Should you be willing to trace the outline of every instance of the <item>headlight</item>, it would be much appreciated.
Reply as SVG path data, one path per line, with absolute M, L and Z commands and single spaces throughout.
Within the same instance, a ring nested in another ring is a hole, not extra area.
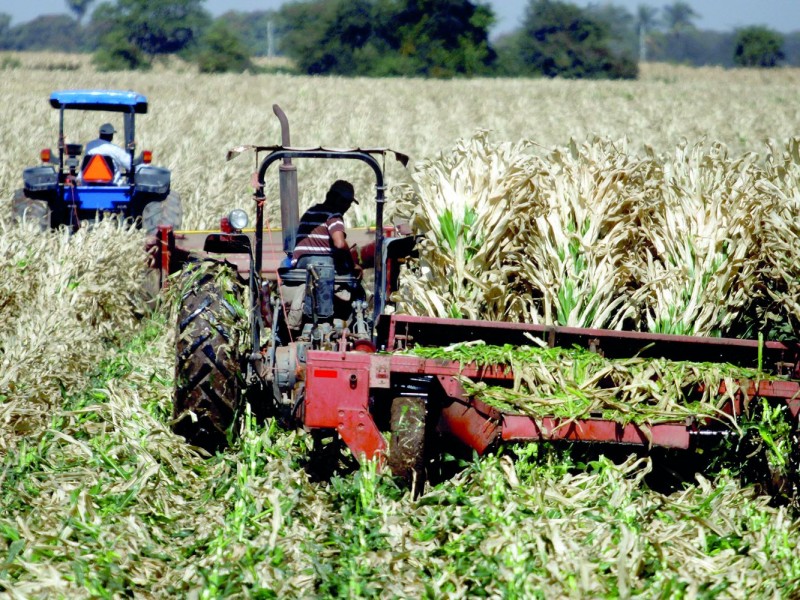
M 228 220 L 231 225 L 235 230 L 241 230 L 247 227 L 249 221 L 247 213 L 241 209 L 233 209 L 229 214 Z

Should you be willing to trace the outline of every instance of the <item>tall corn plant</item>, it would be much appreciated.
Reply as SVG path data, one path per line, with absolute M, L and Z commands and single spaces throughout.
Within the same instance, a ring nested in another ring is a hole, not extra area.
M 632 311 L 628 294 L 629 276 L 625 263 L 631 248 L 637 244 L 637 222 L 642 188 L 647 176 L 646 163 L 627 154 L 625 141 L 614 143 L 607 140 L 595 139 L 579 146 L 573 140 L 568 147 L 554 150 L 536 171 L 531 190 L 534 210 L 526 215 L 524 242 L 518 254 L 511 257 L 517 271 L 515 290 L 520 298 L 530 298 L 529 320 L 539 323 L 586 327 L 620 327 Z
M 400 310 L 414 314 L 495 319 L 593 327 L 619 325 L 631 310 L 624 292 L 629 278 L 622 261 L 634 239 L 637 209 L 635 187 L 631 182 L 645 178 L 640 161 L 631 158 L 612 143 L 596 140 L 580 148 L 574 143 L 544 159 L 530 154 L 531 142 L 492 145 L 484 132 L 460 143 L 451 151 L 421 165 L 414 177 L 416 203 L 411 210 L 414 229 L 424 235 L 416 270 L 403 281 Z
M 423 237 L 418 245 L 420 258 L 404 276 L 397 298 L 400 310 L 407 313 L 444 317 L 504 319 L 510 285 L 503 259 L 518 243 L 516 237 L 530 201 L 524 192 L 530 185 L 530 157 L 527 151 L 531 143 L 491 144 L 487 132 L 480 132 L 471 138 L 459 141 L 453 149 L 419 165 L 413 177 L 414 188 L 406 208 L 413 227 Z
M 800 138 L 792 138 L 782 150 L 771 142 L 765 165 L 765 177 L 758 182 L 758 188 L 771 199 L 770 210 L 764 213 L 764 235 L 762 247 L 763 289 L 767 301 L 757 316 L 762 327 L 780 336 L 795 339 L 800 335 Z
M 717 143 L 708 148 L 701 144 L 690 146 L 684 144 L 677 148 L 672 160 L 666 160 L 661 168 L 653 170 L 653 180 L 646 196 L 646 209 L 642 211 L 642 234 L 646 241 L 639 254 L 632 256 L 629 265 L 637 281 L 637 289 L 632 299 L 641 304 L 645 329 L 649 331 L 674 334 L 707 335 L 725 333 L 748 307 L 758 280 L 759 246 L 761 224 L 768 205 L 755 184 L 761 175 L 752 153 L 732 160 L 723 145 Z

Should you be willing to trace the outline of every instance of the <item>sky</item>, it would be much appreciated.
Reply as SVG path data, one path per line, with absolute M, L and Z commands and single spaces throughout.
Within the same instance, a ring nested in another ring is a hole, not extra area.
M 729 31 L 739 27 L 754 25 L 763 25 L 783 33 L 800 30 L 800 0 L 686 0 L 700 17 L 694 22 L 699 28 L 720 31 Z M 0 13 L 11 14 L 13 26 L 44 14 L 69 13 L 66 0 L 0 0 Z M 491 34 L 500 34 L 515 29 L 522 19 L 529 0 L 488 0 L 498 20 Z M 205 0 L 205 8 L 216 16 L 230 10 L 246 11 L 276 9 L 282 4 L 282 0 Z M 624 7 L 634 14 L 638 5 L 649 5 L 659 9 L 674 0 L 611 0 L 612 4 Z M 571 0 L 576 5 L 602 4 L 605 0 Z M 100 4 L 103 0 L 95 0 L 95 6 Z

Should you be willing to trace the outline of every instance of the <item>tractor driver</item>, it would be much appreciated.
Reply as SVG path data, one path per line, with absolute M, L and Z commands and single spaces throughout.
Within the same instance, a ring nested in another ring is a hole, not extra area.
M 112 143 L 114 133 L 116 132 L 112 124 L 106 123 L 99 128 L 99 137 L 91 141 L 86 144 L 86 156 L 90 155 L 99 154 L 112 157 L 118 172 L 124 170 L 130 170 L 131 164 L 131 159 L 130 154 L 118 146 Z
M 298 268 L 306 268 L 313 266 L 318 278 L 315 295 L 317 316 L 322 320 L 330 320 L 334 314 L 334 278 L 336 273 L 343 274 L 353 273 L 358 274 L 360 270 L 355 265 L 346 240 L 346 233 L 343 216 L 353 203 L 358 204 L 352 184 L 344 180 L 338 180 L 333 183 L 328 191 L 324 202 L 311 207 L 301 217 L 297 232 L 295 248 L 293 252 L 292 266 Z M 311 312 L 310 299 L 303 311 L 308 317 Z

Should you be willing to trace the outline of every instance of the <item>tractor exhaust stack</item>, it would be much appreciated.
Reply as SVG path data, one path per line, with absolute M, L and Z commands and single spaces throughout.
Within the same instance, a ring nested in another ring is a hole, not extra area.
M 299 222 L 299 205 L 296 167 L 292 163 L 291 158 L 286 157 L 279 166 L 279 183 L 281 207 L 281 224 L 283 235 L 283 250 L 289 256 L 293 250 L 296 242 L 296 233 Z M 279 120 L 281 127 L 281 141 L 283 148 L 291 147 L 288 118 L 278 104 L 273 104 L 273 111 Z

